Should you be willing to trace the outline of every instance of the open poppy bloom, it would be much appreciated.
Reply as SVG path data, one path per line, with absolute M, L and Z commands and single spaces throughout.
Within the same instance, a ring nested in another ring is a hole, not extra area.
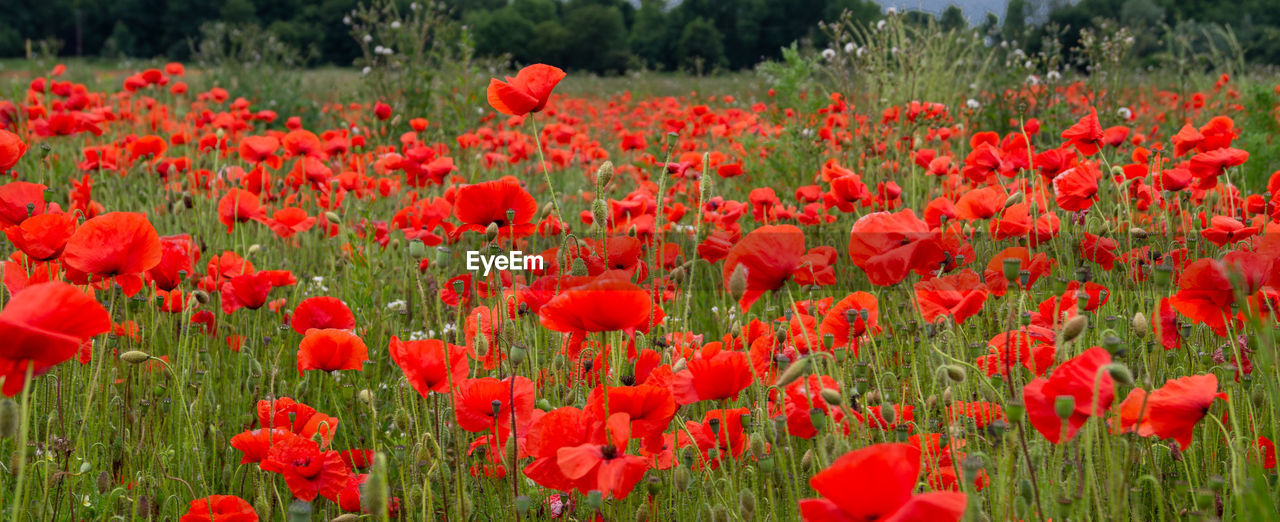
M 533 64 L 520 70 L 515 78 L 507 77 L 505 82 L 497 79 L 491 79 L 487 89 L 487 100 L 492 107 L 499 112 L 515 116 L 520 116 L 533 112 L 539 112 L 544 108 L 554 88 L 566 75 L 560 68 L 543 64 Z
M 319 370 L 328 372 L 344 370 L 361 370 L 364 362 L 368 357 L 367 348 L 363 340 L 349 331 L 335 328 L 308 330 L 300 344 L 297 354 L 297 367 L 300 375 L 306 370 Z
M 1103 142 L 1104 132 L 1097 114 L 1096 108 L 1090 106 L 1090 114 L 1083 117 L 1076 123 L 1061 133 L 1061 137 L 1066 140 L 1082 154 L 1086 156 L 1090 156 L 1098 152 Z
M 332 440 L 339 422 L 337 418 L 318 412 L 314 408 L 287 397 L 283 397 L 273 400 L 262 400 L 257 403 L 256 410 L 260 426 L 265 430 L 280 429 L 285 429 L 296 435 L 309 439 L 313 438 L 318 434 L 321 447 L 327 447 Z
M 205 498 L 195 499 L 190 502 L 188 512 L 179 518 L 179 522 L 256 522 L 260 519 L 250 503 L 239 497 L 232 495 L 213 495 Z
M 273 444 L 266 457 L 259 465 L 263 470 L 281 474 L 293 495 L 299 499 L 310 503 L 319 495 L 336 502 L 338 493 L 344 490 L 351 472 L 336 450 L 321 450 L 316 442 L 308 438 L 292 437 L 280 441 Z
M 67 241 L 61 259 L 65 266 L 80 272 L 104 278 L 114 277 L 126 294 L 131 296 L 141 289 L 143 282 L 141 275 L 160 263 L 162 251 L 158 233 L 144 214 L 127 212 L 111 212 L 91 219 L 83 223 Z
M 809 484 L 820 494 L 822 498 L 800 500 L 799 507 L 803 520 L 813 522 L 842 522 L 903 520 L 958 521 L 963 516 L 968 499 L 964 493 L 945 491 L 914 494 L 922 466 L 920 448 L 906 443 L 881 443 L 846 453 L 810 479 Z
M 468 185 L 458 188 L 455 195 L 453 209 L 455 217 L 463 224 L 452 233 L 455 238 L 468 231 L 484 232 L 490 224 L 498 227 L 499 236 L 505 238 L 516 238 L 528 236 L 534 232 L 535 226 L 532 222 L 538 211 L 537 201 L 512 177 L 505 178 Z
M 1218 391 L 1217 377 L 1212 373 L 1167 380 L 1164 386 L 1149 393 L 1136 387 L 1121 405 L 1121 425 L 1124 431 L 1136 430 L 1140 436 L 1155 435 L 1160 438 L 1176 440 L 1183 451 L 1187 450 L 1192 440 L 1194 427 L 1206 414 L 1215 399 L 1228 400 L 1227 394 Z
M 619 330 L 630 333 L 637 331 L 648 332 L 652 314 L 653 323 L 661 322 L 663 316 L 660 309 L 652 301 L 649 292 L 625 279 L 615 276 L 616 272 L 606 272 L 593 280 L 564 290 L 544 304 L 539 311 L 540 321 L 543 326 L 553 331 L 571 333 L 582 333 L 615 331 Z
M 523 432 L 528 426 L 531 420 L 535 398 L 534 383 L 527 378 L 520 376 L 500 380 L 492 377 L 470 379 L 454 383 L 454 413 L 459 427 L 470 432 L 485 432 L 494 431 L 502 437 L 511 435 L 512 410 L 514 406 L 517 431 Z
M 13 181 L 0 186 L 0 226 L 7 227 L 17 225 L 32 216 L 42 214 L 46 211 L 47 204 L 44 198 L 44 192 L 49 188 L 42 184 L 20 181 Z
M 678 403 L 684 405 L 706 400 L 736 399 L 742 390 L 751 384 L 754 380 L 748 355 L 744 352 L 726 351 L 719 351 L 713 355 L 698 357 L 688 361 L 688 367 L 675 374 L 671 386 L 672 391 Z
M 427 397 L 430 392 L 445 393 L 449 391 L 450 382 L 460 383 L 466 379 L 469 371 L 466 351 L 465 347 L 449 344 L 435 339 L 402 341 L 394 335 L 389 342 L 388 351 L 394 363 L 400 367 L 410 385 L 423 397 Z
M 0 335 L 5 341 L 0 347 L 0 392 L 11 397 L 21 391 L 29 367 L 33 376 L 43 375 L 53 367 L 71 358 L 93 337 L 110 330 L 112 323 L 107 311 L 92 297 L 71 285 L 61 282 L 48 282 L 31 286 L 14 295 L 0 312 Z
M 981 311 L 989 293 L 987 287 L 975 272 L 968 269 L 946 276 L 918 282 L 914 286 L 917 301 L 921 315 L 927 321 L 932 322 L 941 317 L 950 317 L 958 324 L 963 324 L 965 320 Z
M 938 239 L 938 233 L 931 230 L 927 223 L 916 216 L 913 210 L 907 209 L 897 213 L 879 212 L 863 216 L 851 227 L 849 247 L 849 254 L 854 264 L 863 270 L 872 284 L 879 286 L 889 286 L 902 281 L 912 270 L 937 268 L 946 258 Z
M 819 326 L 819 334 L 833 336 L 833 348 L 841 348 L 848 347 L 858 354 L 859 338 L 867 333 L 873 335 L 881 331 L 878 325 L 879 305 L 875 296 L 866 292 L 853 292 L 833 305 L 824 316 Z
M 1168 303 L 1183 316 L 1195 322 L 1207 325 L 1219 336 L 1226 337 L 1228 320 L 1233 318 L 1229 311 L 1235 300 L 1235 294 L 1225 266 L 1222 262 L 1214 259 L 1201 259 L 1193 262 L 1184 268 L 1178 279 L 1178 292 L 1168 299 Z
M 326 296 L 317 296 L 303 299 L 294 310 L 290 323 L 293 330 L 300 334 L 305 334 L 311 329 L 329 329 L 352 330 L 356 325 L 354 315 L 344 302 L 338 298 Z
M 28 218 L 21 223 L 4 229 L 5 234 L 12 244 L 33 260 L 46 261 L 60 256 L 67 242 L 76 229 L 76 220 L 72 214 L 63 212 L 48 212 Z
M 1110 406 L 1114 398 L 1114 383 L 1108 372 L 1103 368 L 1111 362 L 1111 356 L 1103 347 L 1092 347 L 1081 354 L 1063 363 L 1053 370 L 1050 378 L 1036 378 L 1023 388 L 1023 397 L 1028 418 L 1034 427 L 1051 442 L 1058 444 L 1071 440 L 1091 416 L 1102 415 Z M 1062 397 L 1069 397 L 1073 402 L 1073 407 L 1066 419 L 1060 417 L 1056 408 L 1056 402 Z
M 630 417 L 625 413 L 614 413 L 607 419 L 606 440 L 595 440 L 575 446 L 560 447 L 556 453 L 556 462 L 561 472 L 568 480 L 573 480 L 581 493 L 598 490 L 613 498 L 621 499 L 626 498 L 648 469 L 648 460 L 642 457 L 625 453 L 630 437 Z
M 5 174 L 17 164 L 27 150 L 27 145 L 15 134 L 7 130 L 0 128 L 0 174 Z

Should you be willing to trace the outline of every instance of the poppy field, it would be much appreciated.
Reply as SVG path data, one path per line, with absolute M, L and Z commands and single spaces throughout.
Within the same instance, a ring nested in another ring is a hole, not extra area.
M 300 113 L 280 112 L 177 62 L 72 81 L 75 65 L 54 67 L 0 94 L 0 220 L 7 238 L 0 301 L 0 517 L 6 520 L 640 520 L 1262 520 L 1280 517 L 1273 439 L 1280 434 L 1276 328 L 1280 311 L 1280 160 L 1271 150 L 1280 127 L 1280 86 L 1262 76 L 1199 75 L 1191 81 L 1107 82 L 1081 75 L 1026 79 L 937 99 L 878 99 L 875 93 L 761 88 L 666 95 L 570 88 L 575 75 L 542 63 L 494 75 L 462 117 L 435 120 L 379 98 L 339 99 Z

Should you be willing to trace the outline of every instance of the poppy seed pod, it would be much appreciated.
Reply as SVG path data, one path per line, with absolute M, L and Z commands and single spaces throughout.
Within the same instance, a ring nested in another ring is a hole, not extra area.
M 1003 274 L 1005 279 L 1009 281 L 1013 281 L 1017 279 L 1021 266 L 1022 260 L 1013 257 L 1004 259 L 1003 264 Z
M 133 364 L 140 364 L 151 359 L 151 356 L 145 352 L 137 350 L 132 350 L 123 353 L 119 356 L 120 360 Z
M 588 275 L 588 271 L 585 263 L 582 258 L 574 258 L 571 264 L 571 275 L 580 277 Z
M 426 254 L 426 246 L 424 242 L 420 240 L 413 240 L 409 242 L 408 250 L 411 256 L 415 258 L 425 258 Z
M 1068 320 L 1063 327 L 1061 333 L 1063 342 L 1067 343 L 1072 342 L 1078 338 L 1086 329 L 1088 325 L 1088 321 L 1087 316 L 1082 315 L 1078 315 Z
M 896 420 L 896 408 L 891 404 L 886 404 L 880 407 L 880 415 L 884 420 L 886 424 L 894 424 Z
M 1059 418 L 1065 420 L 1071 417 L 1071 416 L 1075 410 L 1075 405 L 1076 401 L 1074 396 L 1068 395 L 1060 395 L 1055 398 L 1054 405 L 1055 412 Z

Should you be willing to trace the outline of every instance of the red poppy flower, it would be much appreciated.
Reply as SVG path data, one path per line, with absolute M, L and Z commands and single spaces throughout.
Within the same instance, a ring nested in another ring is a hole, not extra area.
M 1182 272 L 1178 280 L 1179 291 L 1169 299 L 1169 304 L 1181 314 L 1194 322 L 1207 325 L 1219 336 L 1227 336 L 1227 321 L 1231 315 L 1229 311 L 1235 300 L 1235 296 L 1230 279 L 1222 262 L 1212 259 L 1200 259 L 1189 264 Z
M 299 436 L 310 439 L 319 434 L 322 447 L 327 447 L 332 440 L 339 422 L 337 418 L 318 412 L 313 408 L 305 404 L 297 402 L 287 396 L 274 400 L 262 400 L 257 403 L 256 409 L 261 428 L 267 429 L 285 429 Z
M 584 494 L 595 489 L 613 498 L 622 499 L 627 497 L 649 467 L 649 461 L 642 457 L 625 453 L 630 436 L 629 417 L 625 412 L 611 415 L 607 421 L 608 440 L 557 449 L 557 464 L 565 477 L 576 482 L 579 492 Z
M 249 430 L 232 437 L 229 442 L 232 447 L 242 453 L 241 464 L 255 464 L 261 462 L 267 455 L 273 445 L 288 438 L 295 438 L 299 436 L 285 428 L 264 429 Z
M 241 158 L 245 161 L 251 163 L 260 163 L 265 161 L 272 156 L 279 147 L 280 143 L 278 139 L 272 136 L 247 136 L 241 140 L 238 148 Z
M 566 76 L 560 68 L 543 64 L 534 64 L 521 69 L 515 78 L 507 77 L 505 82 L 491 78 L 487 91 L 487 100 L 492 107 L 499 112 L 510 115 L 518 116 L 541 111 L 545 106 L 555 86 Z
M 66 267 L 87 274 L 103 277 L 115 277 L 127 296 L 133 296 L 143 285 L 141 274 L 156 266 L 161 261 L 161 245 L 156 230 L 143 214 L 126 212 L 111 212 L 91 219 L 83 223 L 68 240 L 61 259 Z
M 394 363 L 400 367 L 406 379 L 421 396 L 427 397 L 430 392 L 445 393 L 449 391 L 450 379 L 454 383 L 460 383 L 466 379 L 469 371 L 466 351 L 464 347 L 445 343 L 439 340 L 422 340 L 402 341 L 394 335 L 390 340 L 388 351 Z
M 1196 187 L 1207 190 L 1217 186 L 1217 178 L 1228 168 L 1241 165 L 1249 159 L 1249 153 L 1243 150 L 1231 148 L 1222 148 L 1198 154 L 1192 157 L 1188 164 L 1188 169 L 1197 181 Z
M 1104 135 L 1097 113 L 1096 108 L 1091 107 L 1089 115 L 1083 117 L 1076 123 L 1061 133 L 1061 137 L 1066 140 L 1082 154 L 1088 156 L 1095 154 L 1103 143 Z
M 976 359 L 976 365 L 989 376 L 1002 375 L 1008 376 L 1011 368 L 1017 365 L 1023 366 L 1037 376 L 1041 376 L 1055 363 L 1056 347 L 1056 335 L 1051 329 L 1040 326 L 1028 325 L 1018 329 L 999 333 L 992 337 L 987 346 L 989 353 Z
M 981 311 L 989 293 L 986 286 L 975 272 L 967 269 L 953 274 L 916 283 L 914 287 L 920 313 L 926 321 L 932 322 L 939 317 L 950 317 L 958 324 L 962 324 L 965 320 Z
M 1219 247 L 1229 244 L 1246 240 L 1258 232 L 1258 227 L 1246 226 L 1236 219 L 1226 216 L 1215 216 L 1210 219 L 1210 227 L 1205 229 L 1201 233 L 1202 237 Z
M 562 472 L 558 463 L 558 452 L 561 448 L 582 446 L 592 439 L 594 418 L 574 407 L 562 407 L 548 412 L 532 424 L 526 437 L 525 448 L 534 461 L 524 467 L 523 472 L 527 478 L 546 488 L 565 491 L 576 489 L 590 490 L 596 484 L 588 478 L 570 479 Z
M 1155 435 L 1161 438 L 1176 440 L 1184 452 L 1191 442 L 1195 425 L 1207 414 L 1210 406 L 1215 399 L 1227 400 L 1227 395 L 1218 391 L 1217 377 L 1213 374 L 1203 374 L 1168 380 L 1163 386 L 1147 395 L 1145 421 Z
M 968 221 L 991 218 L 1003 209 L 1007 196 L 1004 190 L 997 186 L 991 186 L 983 188 L 969 190 L 964 193 L 954 205 L 959 218 Z
M 992 295 L 999 297 L 1005 294 L 1010 283 L 1014 283 L 1027 290 L 1040 278 L 1048 274 L 1053 262 L 1045 253 L 1041 252 L 1032 257 L 1026 247 L 1009 247 L 995 254 L 987 264 L 983 273 L 985 282 Z M 1005 263 L 1011 259 L 1016 260 L 1018 268 L 1015 280 L 1011 281 L 1005 277 Z M 1021 280 L 1021 271 L 1027 271 L 1027 277 L 1024 284 Z
M 308 215 L 305 210 L 295 207 L 287 207 L 274 212 L 271 217 L 263 218 L 262 222 L 267 225 L 281 238 L 290 238 L 298 233 L 308 231 L 318 222 L 316 217 Z
M 858 354 L 859 338 L 863 335 L 869 333 L 873 335 L 881 331 L 878 322 L 878 302 L 875 296 L 866 292 L 853 292 L 830 307 L 820 323 L 818 333 L 822 335 L 833 335 L 833 348 L 847 347 Z
M 673 394 L 679 404 L 686 405 L 701 401 L 725 399 L 736 400 L 740 392 L 752 383 L 754 379 L 748 355 L 744 352 L 720 351 L 709 357 L 698 357 L 687 362 L 687 368 L 676 373 L 671 386 Z
M 1097 200 L 1097 194 L 1102 174 L 1094 161 L 1086 161 L 1060 174 L 1054 178 L 1052 183 L 1055 200 L 1059 207 L 1067 211 L 1078 212 L 1090 208 Z
M 273 444 L 266 457 L 260 464 L 261 469 L 281 474 L 293 495 L 298 499 L 309 502 L 320 496 L 336 501 L 338 493 L 346 487 L 350 472 L 337 451 L 332 450 L 322 451 L 316 442 L 307 438 L 295 437 L 285 439 Z
M 513 177 L 505 177 L 501 179 L 463 186 L 456 190 L 453 209 L 455 217 L 464 225 L 453 231 L 455 237 L 467 231 L 483 232 L 490 224 L 497 225 L 501 237 L 507 238 L 528 236 L 534 232 L 535 226 L 531 222 L 538 212 L 537 202 Z
M 633 438 L 651 441 L 656 438 L 660 444 L 662 435 L 669 426 L 677 408 L 677 404 L 670 390 L 664 387 L 648 385 L 636 386 L 609 386 L 607 396 L 607 410 L 609 414 L 626 413 L 630 421 L 630 431 Z M 595 387 L 588 397 L 584 412 L 597 419 L 605 418 L 606 406 L 605 387 Z
M 355 319 L 353 314 L 344 302 L 338 298 L 327 296 L 318 296 L 305 299 L 295 308 L 291 318 L 291 328 L 300 334 L 306 334 L 308 330 L 315 328 L 320 329 L 325 329 L 329 328 L 345 330 L 352 330 L 355 326 Z
M 544 327 L 556 332 L 600 332 L 620 330 L 627 332 L 648 331 L 652 312 L 654 323 L 660 322 L 663 317 L 662 310 L 655 305 L 647 291 L 625 279 L 613 276 L 614 272 L 606 272 L 592 281 L 564 290 L 542 306 L 539 311 L 540 321 Z
M 1023 397 L 1028 418 L 1036 429 L 1051 442 L 1057 444 L 1071 440 L 1091 415 L 1101 415 L 1109 408 L 1114 398 L 1114 384 L 1108 372 L 1103 368 L 1111 362 L 1110 353 L 1100 347 L 1093 347 L 1056 367 L 1048 379 L 1037 377 L 1023 388 Z M 1064 396 L 1069 397 L 1074 401 L 1074 406 L 1065 422 L 1057 413 L 1055 401 Z
M 818 432 L 813 423 L 813 416 L 816 411 L 829 417 L 847 434 L 849 430 L 843 409 L 838 407 L 832 408 L 821 395 L 823 391 L 829 389 L 839 393 L 841 388 L 834 378 L 824 375 L 810 375 L 788 385 L 785 391 L 785 402 L 784 407 L 789 435 L 811 440 Z
M 297 355 L 297 367 L 300 375 L 306 370 L 319 370 L 328 372 L 344 370 L 361 370 L 364 362 L 368 357 L 367 347 L 362 339 L 349 331 L 335 328 L 308 330 L 300 343 Z
M 804 520 L 814 522 L 836 522 L 906 520 L 957 521 L 964 515 L 967 499 L 964 493 L 946 491 L 914 494 L 921 468 L 921 452 L 918 447 L 905 443 L 882 443 L 849 452 L 835 460 L 830 466 L 814 475 L 809 482 L 822 498 L 800 500 L 799 505 L 800 513 Z
M 800 229 L 792 225 L 765 225 L 752 231 L 731 248 L 723 266 L 722 275 L 725 288 L 729 288 L 734 271 L 740 266 L 746 271 L 746 290 L 738 301 L 744 311 L 749 310 L 751 306 L 764 292 L 778 289 L 791 277 L 793 272 L 799 265 L 805 253 L 804 236 Z
M 1099 236 L 1085 231 L 1080 242 L 1080 254 L 1082 258 L 1092 261 L 1098 264 L 1106 271 L 1111 271 L 1114 267 L 1114 263 L 1116 259 L 1116 251 L 1119 247 L 1119 242 L 1112 238 Z
M 265 215 L 265 210 L 262 206 L 259 197 L 251 192 L 242 189 L 234 188 L 227 191 L 218 203 L 219 221 L 226 226 L 228 233 L 234 232 L 235 223 L 242 223 L 251 220 L 262 220 Z
M 189 234 L 160 237 L 161 255 L 160 262 L 148 271 L 147 276 L 160 290 L 171 291 L 178 287 L 184 278 L 190 277 L 194 272 L 194 265 L 199 260 L 201 253 Z
M 190 502 L 188 511 L 180 517 L 179 522 L 256 522 L 260 519 L 250 503 L 245 500 L 233 495 L 213 495 L 205 498 L 195 499 Z
M 5 174 L 17 164 L 27 150 L 27 145 L 15 134 L 7 130 L 0 129 L 0 174 Z
M 72 357 L 93 337 L 109 330 L 112 324 L 108 312 L 92 297 L 68 284 L 60 282 L 48 282 L 30 286 L 14 295 L 0 312 L 0 335 L 5 341 L 0 348 L 0 391 L 11 397 L 22 390 L 27 370 L 31 366 L 33 376 L 39 376 Z
M 0 226 L 7 227 L 17 225 L 32 216 L 42 214 L 46 211 L 46 203 L 43 195 L 47 189 L 46 185 L 21 181 L 14 181 L 0 186 Z
M 33 260 L 45 261 L 60 257 L 67 242 L 76 229 L 76 218 L 69 213 L 59 212 L 49 212 L 28 218 L 20 224 L 5 228 L 5 234 L 13 245 Z
M 911 270 L 935 268 L 946 260 L 936 233 L 909 208 L 896 213 L 878 212 L 861 217 L 852 227 L 850 235 L 849 253 L 853 263 L 865 272 L 869 281 L 878 286 L 892 285 L 904 280 Z
M 223 282 L 219 290 L 223 313 L 230 314 L 241 308 L 256 310 L 267 304 L 269 292 L 275 287 L 293 285 L 296 281 L 289 274 L 287 278 L 281 276 L 289 272 L 264 270 L 231 277 Z
M 470 432 L 485 432 L 494 431 L 501 436 L 509 435 L 511 431 L 512 409 L 514 405 L 517 432 L 523 432 L 531 420 L 535 396 L 533 382 L 521 375 L 500 380 L 492 377 L 469 379 L 455 384 L 454 393 L 454 412 L 459 427 Z

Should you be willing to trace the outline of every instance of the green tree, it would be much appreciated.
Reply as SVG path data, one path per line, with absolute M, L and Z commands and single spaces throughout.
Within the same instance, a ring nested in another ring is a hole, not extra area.
M 1008 0 L 1001 35 L 1004 41 L 1011 42 L 1022 42 L 1024 38 L 1026 30 L 1027 8 L 1026 0 Z
M 225 22 L 235 24 L 256 23 L 256 10 L 254 4 L 249 0 L 226 0 L 220 10 L 220 19 Z
M 528 44 L 528 50 L 531 62 L 537 62 L 563 66 L 566 62 L 566 55 L 568 51 L 568 43 L 571 37 L 570 32 L 565 27 L 555 20 L 548 20 L 539 23 L 533 27 L 531 39 Z
M 603 73 L 624 71 L 629 57 L 628 35 L 621 10 L 615 6 L 604 6 L 585 2 L 567 8 L 564 18 L 564 26 L 572 29 L 567 43 L 568 53 L 564 60 L 567 67 L 583 69 Z
M 527 48 L 533 34 L 534 24 L 509 7 L 490 12 L 482 11 L 470 11 L 464 19 L 465 23 L 472 27 L 478 53 L 497 56 L 509 52 L 517 62 L 528 63 L 531 58 Z
M 724 37 L 709 20 L 698 16 L 685 25 L 677 46 L 677 58 L 681 66 L 690 67 L 699 67 L 704 70 L 727 65 L 727 60 L 724 54 Z
M 939 22 L 942 30 L 947 31 L 962 29 L 968 27 L 968 23 L 964 17 L 962 9 L 954 4 L 950 4 L 941 14 Z
M 664 10 L 665 4 L 662 0 L 643 0 L 635 16 L 635 20 L 630 33 L 630 44 L 631 50 L 651 67 L 659 69 L 673 65 L 669 60 L 671 35 L 666 14 Z

